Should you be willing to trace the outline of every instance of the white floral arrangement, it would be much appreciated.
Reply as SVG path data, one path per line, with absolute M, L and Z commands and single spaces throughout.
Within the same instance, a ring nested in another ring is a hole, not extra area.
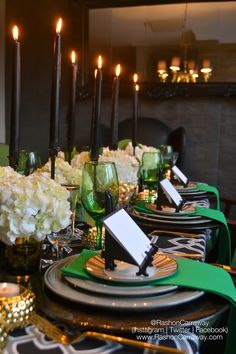
M 71 166 L 78 169 L 83 170 L 85 163 L 90 161 L 90 156 L 88 151 L 82 151 L 82 152 L 74 156 L 72 160 L 71 161 Z
M 43 174 L 41 175 L 34 174 L 26 177 L 16 178 L 13 184 L 11 179 L 0 181 L 0 240 L 7 244 L 14 244 L 17 238 L 33 238 L 40 241 L 44 239 L 46 235 L 52 232 L 57 232 L 66 227 L 70 224 L 70 217 L 71 215 L 69 199 L 69 192 L 63 187 Z
M 125 150 L 111 150 L 106 146 L 103 150 L 102 155 L 99 156 L 99 162 L 114 162 L 116 167 L 119 181 L 123 183 L 133 183 L 136 187 L 138 178 L 137 175 L 139 167 L 139 163 L 137 159 L 133 156 L 129 155 Z M 89 152 L 85 151 L 77 155 L 72 159 L 71 165 L 78 168 L 82 170 L 85 163 L 90 161 Z
M 56 158 L 55 163 L 55 181 L 63 185 L 81 185 L 82 170 L 79 168 L 71 166 L 68 162 L 63 159 L 63 155 L 61 153 L 61 156 Z M 36 173 L 46 173 L 50 178 L 51 168 L 51 163 L 49 160 L 44 166 L 39 169 L 37 169 Z
M 137 176 L 139 168 L 139 163 L 137 159 L 133 156 L 129 155 L 125 150 L 111 150 L 110 151 L 108 147 L 103 149 L 103 154 L 99 157 L 99 161 L 104 162 L 114 162 L 116 167 L 119 181 L 123 183 L 131 183 L 136 186 L 138 181 L 138 176 Z
M 0 182 L 10 179 L 11 179 L 15 180 L 13 179 L 21 178 L 22 176 L 21 174 L 17 173 L 14 169 L 9 166 L 4 167 L 0 166 Z
M 138 144 L 135 148 L 135 155 L 137 159 L 141 162 L 142 160 L 142 156 L 144 152 L 154 152 L 158 151 L 158 149 L 152 146 L 142 145 L 144 144 Z M 124 151 L 126 151 L 127 154 L 133 156 L 133 149 L 132 142 L 129 142 L 126 147 Z

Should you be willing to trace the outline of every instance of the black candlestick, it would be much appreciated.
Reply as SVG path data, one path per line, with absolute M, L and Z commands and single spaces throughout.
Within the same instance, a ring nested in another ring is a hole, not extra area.
M 133 153 L 135 156 L 135 148 L 137 145 L 137 126 L 138 108 L 138 93 L 139 87 L 136 83 L 134 86 L 133 104 L 133 124 L 132 135 L 132 139 Z
M 11 123 L 10 134 L 9 157 L 9 162 L 10 166 L 16 170 L 18 164 L 19 146 L 19 130 L 20 108 L 20 77 L 21 73 L 20 66 L 20 43 L 18 40 L 18 28 L 15 26 L 13 30 L 14 43 L 13 48 L 13 66 L 12 87 L 12 91 L 11 114 Z
M 71 84 L 69 96 L 69 100 L 68 119 L 68 123 L 67 142 L 68 158 L 68 162 L 71 163 L 71 154 L 74 146 L 75 130 L 75 120 L 76 100 L 76 91 L 77 71 L 77 65 L 75 61 L 75 55 L 73 51 L 72 53 L 71 74 Z
M 97 70 L 95 81 L 95 85 L 94 104 L 94 113 L 93 111 L 94 116 L 92 116 L 91 137 L 92 138 L 91 143 L 91 160 L 96 161 L 97 161 L 99 157 L 100 141 L 100 136 L 101 114 L 101 103 L 102 87 L 102 83 L 103 73 L 100 65 Z
M 54 176 L 55 168 L 55 159 L 59 150 L 59 143 L 60 121 L 60 102 L 61 80 L 61 35 L 60 33 L 62 21 L 60 18 L 57 25 L 57 29 L 55 37 L 54 46 L 53 72 L 52 79 L 51 102 L 50 126 L 49 150 L 49 155 L 51 158 L 51 178 L 54 179 L 55 175 Z
M 119 106 L 119 72 L 120 66 L 117 66 L 117 70 L 116 75 L 114 78 L 112 88 L 112 104 L 111 123 L 111 128 L 110 145 L 109 143 L 110 150 L 115 150 L 117 149 L 118 141 L 118 128 L 119 114 L 118 110 Z

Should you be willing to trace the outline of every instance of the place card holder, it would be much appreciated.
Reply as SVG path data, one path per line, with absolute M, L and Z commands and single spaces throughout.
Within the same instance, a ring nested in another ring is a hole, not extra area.
M 147 267 L 152 266 L 152 263 L 153 257 L 158 250 L 158 246 L 154 243 L 151 243 L 151 247 L 149 251 L 145 251 L 146 256 L 145 257 L 142 263 L 139 267 L 139 271 L 135 274 L 138 276 L 142 275 L 147 276 L 148 276 L 147 269 Z
M 131 264 L 138 265 L 139 271 L 135 274 L 138 276 L 143 275 L 148 277 L 147 267 L 152 266 L 153 255 L 157 252 L 158 248 L 156 244 L 153 242 L 150 243 L 150 249 L 143 252 L 147 255 L 143 259 L 142 263 L 140 264 L 132 258 L 125 248 L 112 236 L 106 228 L 105 235 L 105 248 L 100 255 L 104 258 L 105 262 L 105 269 L 115 270 L 116 265 L 115 260 L 123 261 Z M 109 191 L 105 191 L 105 211 L 106 215 L 113 216 L 111 215 L 118 211 L 114 211 L 112 197 Z
M 156 203 L 157 210 L 162 210 L 162 207 L 165 206 L 173 208 L 175 208 L 176 212 L 180 211 L 184 203 L 184 201 L 182 198 L 172 185 L 169 180 L 165 179 L 163 180 L 158 182 L 158 189 L 157 193 L 158 195 Z
M 113 237 L 106 228 L 105 230 L 105 231 L 104 249 L 101 254 L 102 258 L 106 259 L 105 260 L 105 269 L 115 270 L 116 265 L 114 261 L 116 260 L 114 259 L 118 260 L 137 265 L 136 264 L 133 259 L 127 252 Z M 106 216 L 113 213 L 114 209 L 112 197 L 111 193 L 109 191 L 105 191 L 105 212 Z
M 176 165 L 174 165 L 173 167 L 172 165 L 171 172 L 172 170 L 173 180 L 174 178 L 176 182 L 176 178 L 180 184 L 185 187 L 187 186 L 189 181 L 188 179 Z

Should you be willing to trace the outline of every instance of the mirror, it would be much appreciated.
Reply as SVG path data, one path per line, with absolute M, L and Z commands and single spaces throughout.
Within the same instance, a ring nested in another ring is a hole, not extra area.
M 104 59 L 104 82 L 110 84 L 112 76 L 115 71 L 115 66 L 120 62 L 122 69 L 122 79 L 123 85 L 131 83 L 134 72 L 138 73 L 140 82 L 147 88 L 154 90 L 157 85 L 164 83 L 163 87 L 169 87 L 174 84 L 188 84 L 189 90 L 195 90 L 200 87 L 209 93 L 221 93 L 227 95 L 234 93 L 236 80 L 236 21 L 236 1 L 232 1 L 185 3 L 145 5 L 122 7 L 123 1 L 115 2 L 120 7 L 93 8 L 93 4 L 88 5 L 88 39 L 87 58 L 89 58 L 87 65 L 87 80 L 92 82 L 98 54 L 102 55 Z M 174 64 L 178 68 L 175 72 L 169 68 Z M 97 0 L 94 7 L 99 7 Z

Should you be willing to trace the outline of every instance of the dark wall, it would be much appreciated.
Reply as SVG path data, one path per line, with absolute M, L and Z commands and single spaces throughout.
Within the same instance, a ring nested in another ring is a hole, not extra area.
M 9 137 L 11 71 L 12 49 L 10 37 L 10 30 L 15 23 L 19 25 L 22 45 L 22 94 L 21 117 L 21 148 L 39 151 L 45 161 L 47 157 L 50 108 L 50 98 L 53 43 L 56 21 L 60 15 L 64 21 L 62 32 L 63 47 L 62 56 L 62 81 L 61 142 L 62 150 L 65 146 L 65 121 L 67 109 L 69 78 L 69 54 L 72 48 L 79 50 L 80 46 L 78 26 L 79 10 L 78 4 L 72 0 L 40 0 L 36 1 L 28 0 L 8 0 L 6 6 L 6 31 L 8 35 L 6 53 L 6 109 L 7 133 Z M 235 167 L 236 135 L 236 98 L 229 98 L 208 96 L 199 98 L 186 98 L 154 99 L 140 98 L 140 116 L 146 116 L 155 117 L 163 121 L 173 129 L 181 125 L 186 127 L 188 142 L 185 171 L 191 179 L 207 182 L 218 186 L 226 196 L 236 197 L 236 171 Z M 88 143 L 92 108 L 91 99 L 78 102 L 76 122 L 76 142 L 79 147 Z M 120 119 L 122 120 L 132 115 L 132 99 L 122 95 L 120 107 Z M 103 100 L 102 109 L 102 119 L 105 124 L 109 126 L 111 107 L 111 98 L 108 94 Z
M 62 110 L 61 114 L 62 126 L 62 130 L 61 135 L 63 144 L 65 129 L 64 124 L 67 108 L 69 80 L 70 54 L 72 49 L 78 50 L 79 44 L 75 35 L 74 36 L 75 28 L 76 9 L 74 9 L 73 2 L 69 0 L 59 0 L 55 1 L 41 0 L 36 1 L 28 0 L 16 1 L 18 0 L 8 0 L 6 6 L 6 32 L 7 36 L 6 51 L 6 108 L 7 136 L 9 140 L 10 107 L 12 62 L 12 28 L 15 23 L 19 26 L 21 46 L 22 72 L 21 107 L 20 142 L 20 147 L 38 151 L 45 159 L 47 155 L 49 127 L 50 107 L 51 78 L 53 54 L 53 49 L 54 35 L 57 21 L 59 17 L 63 17 L 62 40 Z

